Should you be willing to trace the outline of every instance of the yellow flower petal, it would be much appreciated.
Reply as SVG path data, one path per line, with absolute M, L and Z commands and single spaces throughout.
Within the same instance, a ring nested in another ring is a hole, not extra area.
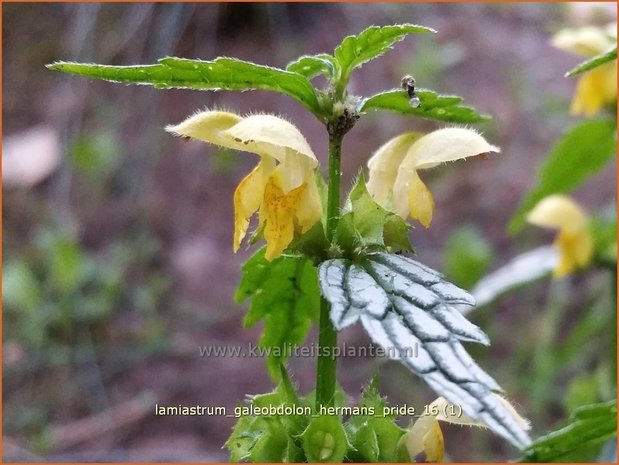
M 604 106 L 612 104 L 616 101 L 617 93 L 617 62 L 614 61 L 598 67 L 584 74 L 579 78 L 573 100 L 569 110 L 572 115 L 583 115 L 589 117 L 594 115 L 600 111 Z
M 588 218 L 584 211 L 572 200 L 568 197 L 563 195 L 551 195 L 541 200 L 527 216 L 527 221 L 540 227 L 560 229 L 554 244 L 560 252 L 560 261 L 554 271 L 554 276 L 560 278 L 580 267 L 586 266 L 590 261 L 593 255 L 593 241 L 588 228 Z
M 564 195 L 557 194 L 544 197 L 529 213 L 526 218 L 528 222 L 537 226 L 548 228 L 553 228 L 576 232 L 580 231 L 586 226 L 588 219 L 584 211 L 570 198 Z
M 422 133 L 411 132 L 400 135 L 390 140 L 379 148 L 368 162 L 369 174 L 367 185 L 368 192 L 371 194 L 375 201 L 382 204 L 386 203 L 390 192 L 395 182 L 399 166 L 406 155 L 412 143 L 421 137 Z
M 278 184 L 286 194 L 287 193 L 305 183 L 310 176 L 313 178 L 313 172 L 316 164 L 310 158 L 298 156 L 296 153 L 292 152 L 287 155 L 283 162 L 279 164 L 274 174 L 278 179 Z
M 436 420 L 432 425 L 430 429 L 423 438 L 425 454 L 428 462 L 444 462 L 444 440 L 439 423 Z
M 419 221 L 425 228 L 429 228 L 433 217 L 433 212 L 435 204 L 433 197 L 431 193 L 415 171 L 410 177 L 408 187 L 408 208 L 410 217 Z
M 264 230 L 264 236 L 267 243 L 267 248 L 265 254 L 265 258 L 270 261 L 281 255 L 288 245 L 292 242 L 294 235 L 294 217 L 296 208 L 307 186 L 305 184 L 285 194 L 272 177 L 266 184 L 264 194 L 263 208 L 265 225 Z
M 265 158 L 240 182 L 235 191 L 234 196 L 235 224 L 233 246 L 235 253 L 239 249 L 241 241 L 245 237 L 251 216 L 258 210 L 264 196 L 265 186 L 272 170 L 274 169 L 274 160 Z
M 308 231 L 315 223 L 319 221 L 322 215 L 322 204 L 313 171 L 308 178 L 304 188 L 301 193 L 295 214 L 296 219 L 300 228 L 300 233 L 302 234 Z
M 431 415 L 424 415 L 417 420 L 406 435 L 405 442 L 406 448 L 411 459 L 415 459 L 419 454 L 424 453 L 428 462 L 442 462 L 444 458 L 444 441 L 441 429 L 439 424 L 435 417 Z
M 593 242 L 588 230 L 583 230 L 576 233 L 564 230 L 560 232 L 555 241 L 555 246 L 560 250 L 561 254 L 560 262 L 555 269 L 553 274 L 556 278 L 560 278 L 572 272 L 577 268 L 586 266 L 591 260 L 593 253 Z

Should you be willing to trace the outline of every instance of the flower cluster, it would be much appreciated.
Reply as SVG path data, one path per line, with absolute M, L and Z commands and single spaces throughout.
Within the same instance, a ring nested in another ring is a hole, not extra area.
M 223 147 L 257 154 L 260 158 L 258 165 L 239 183 L 234 195 L 235 218 L 234 251 L 238 250 L 249 226 L 250 218 L 258 211 L 259 231 L 263 231 L 267 246 L 265 258 L 272 260 L 282 254 L 295 238 L 307 232 L 322 217 L 322 207 L 315 177 L 318 162 L 307 141 L 294 125 L 279 117 L 263 114 L 242 117 L 232 113 L 220 111 L 206 111 L 195 114 L 180 124 L 166 127 L 168 131 L 180 136 L 207 142 Z M 433 217 L 434 203 L 432 195 L 418 174 L 418 170 L 428 169 L 445 162 L 500 151 L 473 130 L 462 128 L 444 128 L 425 135 L 414 132 L 405 133 L 392 139 L 378 149 L 368 163 L 369 171 L 368 190 L 375 201 L 404 218 L 412 217 L 428 228 Z

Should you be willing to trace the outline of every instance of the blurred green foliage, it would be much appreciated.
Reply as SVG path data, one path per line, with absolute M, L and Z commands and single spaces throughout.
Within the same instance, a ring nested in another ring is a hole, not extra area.
M 480 231 L 471 225 L 464 225 L 454 230 L 444 247 L 443 254 L 443 271 L 450 281 L 457 285 L 466 289 L 469 289 L 486 273 L 494 255 L 491 247 Z
M 6 433 L 29 437 L 34 450 L 44 453 L 53 443 L 50 437 L 50 419 L 58 415 L 60 409 L 84 409 L 97 411 L 106 406 L 106 396 L 100 383 L 126 368 L 129 360 L 135 361 L 165 346 L 165 331 L 160 309 L 170 284 L 169 280 L 153 267 L 153 259 L 160 247 L 155 240 L 145 235 L 112 243 L 102 252 L 89 251 L 64 231 L 49 227 L 40 230 L 30 245 L 18 255 L 5 256 L 3 267 L 3 335 L 5 346 L 18 355 L 12 361 L 4 360 L 4 394 L 13 406 L 5 417 Z
M 105 132 L 89 136 L 83 136 L 76 139 L 73 143 L 69 153 L 71 162 L 73 166 L 78 172 L 93 176 L 99 176 L 112 171 L 118 167 L 119 161 L 119 149 L 116 138 L 112 134 Z
M 158 301 L 168 288 L 168 281 L 155 271 L 143 282 L 134 287 L 126 287 L 129 272 L 138 260 L 151 258 L 158 248 L 153 240 L 141 240 L 139 246 L 119 242 L 112 244 L 104 254 L 98 255 L 86 250 L 65 232 L 51 229 L 45 229 L 39 232 L 31 247 L 22 255 L 6 259 L 3 268 L 3 306 L 5 313 L 5 332 L 10 340 L 14 338 L 32 348 L 41 349 L 57 344 L 75 344 L 79 339 L 81 332 L 103 330 L 102 326 L 121 310 L 135 312 L 141 316 L 146 323 L 137 336 L 148 337 L 149 322 L 154 315 Z

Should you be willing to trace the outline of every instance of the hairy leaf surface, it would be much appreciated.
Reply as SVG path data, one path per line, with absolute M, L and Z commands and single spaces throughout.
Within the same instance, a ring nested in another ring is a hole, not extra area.
M 490 117 L 478 112 L 472 107 L 461 105 L 462 97 L 447 95 L 441 95 L 431 90 L 425 89 L 417 89 L 416 94 L 420 101 L 420 106 L 416 107 L 411 106 L 409 97 L 406 91 L 398 89 L 394 89 L 377 94 L 366 99 L 360 104 L 360 111 L 365 112 L 369 110 L 379 110 L 390 111 L 448 122 L 467 123 L 478 123 L 488 121 Z
M 297 100 L 316 115 L 322 116 L 316 93 L 308 79 L 301 74 L 232 58 L 221 57 L 211 61 L 167 57 L 159 60 L 157 65 L 115 66 L 66 62 L 57 62 L 47 66 L 51 69 L 72 74 L 115 82 L 121 82 L 153 86 L 157 88 L 175 88 L 205 90 L 262 90 L 278 92 L 289 96 Z
M 433 29 L 418 25 L 406 24 L 386 26 L 372 26 L 366 29 L 357 35 L 347 36 L 335 50 L 334 55 L 340 66 L 342 76 L 347 77 L 353 69 L 381 55 L 390 50 L 393 44 L 402 40 L 408 35 L 412 33 L 420 33 L 435 32 Z

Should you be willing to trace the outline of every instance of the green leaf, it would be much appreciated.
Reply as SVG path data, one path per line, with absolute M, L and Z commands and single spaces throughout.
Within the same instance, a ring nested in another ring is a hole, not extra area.
M 463 98 L 447 95 L 440 95 L 429 89 L 419 89 L 415 91 L 421 103 L 419 107 L 413 108 L 410 104 L 410 100 L 406 90 L 394 89 L 377 94 L 362 101 L 360 107 L 360 112 L 366 112 L 370 110 L 377 110 L 390 111 L 448 122 L 467 123 L 478 123 L 490 120 L 489 116 L 477 112 L 474 108 L 460 104 Z
M 572 77 L 580 74 L 594 69 L 609 62 L 617 59 L 617 47 L 616 44 L 613 48 L 606 52 L 595 56 L 583 62 L 565 74 L 565 77 Z
M 576 409 L 570 417 L 570 421 L 567 426 L 539 438 L 528 447 L 522 461 L 533 462 L 556 462 L 564 455 L 598 444 L 617 436 L 617 406 L 616 399 L 609 402 L 584 406 Z
M 338 463 L 342 462 L 349 447 L 349 445 L 344 428 L 337 416 L 324 415 L 312 418 L 307 428 L 301 436 L 304 451 L 309 462 L 324 463 L 322 462 Z
M 592 175 L 598 172 L 612 160 L 616 153 L 617 148 L 616 139 L 616 124 L 612 121 L 607 119 L 586 120 L 571 128 L 563 137 L 558 140 L 540 167 L 538 172 L 536 185 L 526 196 L 522 201 L 516 213 L 512 218 L 508 227 L 508 231 L 513 234 L 521 230 L 525 222 L 525 215 L 543 198 L 554 193 L 566 193 L 574 189 Z
M 243 276 L 235 295 L 235 301 L 240 302 L 251 296 L 251 305 L 243 323 L 246 327 L 251 326 L 260 320 L 264 320 L 264 328 L 258 346 L 270 350 L 267 354 L 267 365 L 273 378 L 278 379 L 280 375 L 280 365 L 287 360 L 290 347 L 302 343 L 310 328 L 312 321 L 317 319 L 320 304 L 316 270 L 310 260 L 299 257 L 282 256 L 270 262 L 264 259 L 264 247 L 251 257 L 242 267 Z
M 250 403 L 255 406 L 262 408 L 268 408 L 271 406 L 301 406 L 302 402 L 290 380 L 288 374 L 283 365 L 280 365 L 280 375 L 281 379 L 274 391 L 267 393 L 250 397 Z M 308 416 L 301 414 L 292 414 L 279 416 L 287 433 L 290 437 L 295 437 L 301 434 L 308 424 Z
M 469 416 L 484 423 L 493 431 L 519 448 L 525 448 L 531 441 L 518 422 L 494 393 L 501 390 L 498 384 L 473 361 L 459 341 L 475 341 L 486 345 L 490 342 L 481 329 L 467 321 L 459 311 L 459 306 L 472 306 L 475 302 L 471 295 L 445 280 L 443 275 L 415 261 L 400 255 L 372 253 L 357 261 L 334 259 L 323 262 L 319 268 L 319 278 L 322 295 L 331 303 L 330 317 L 335 329 L 340 330 L 359 321 L 374 342 L 383 347 L 390 358 L 398 360 L 414 373 L 420 376 L 440 395 L 461 408 Z
M 446 274 L 454 284 L 469 289 L 481 279 L 491 261 L 493 254 L 491 249 L 488 243 L 480 232 L 472 226 L 468 225 L 458 228 L 452 233 L 447 242 L 444 249 L 444 269 Z
M 355 415 L 351 417 L 345 426 L 350 442 L 353 448 L 346 457 L 353 462 L 377 462 L 388 463 L 399 462 L 399 457 L 397 444 L 405 430 L 399 427 L 391 416 L 383 416 L 384 409 L 387 405 L 385 399 L 381 397 L 378 391 L 376 379 L 373 379 L 371 383 L 365 388 L 358 405 L 361 408 L 371 409 L 375 415 Z
M 239 462 L 246 461 L 250 456 L 252 449 L 264 432 L 266 428 L 265 420 L 261 417 L 251 416 L 241 416 L 235 425 L 232 433 L 224 445 L 230 452 L 230 462 Z
M 329 243 L 326 237 L 323 222 L 318 222 L 307 231 L 307 232 L 297 239 L 292 242 L 288 248 L 288 251 L 296 251 L 300 252 L 315 263 L 319 263 L 327 258 L 327 252 L 329 248 Z
M 63 292 L 70 292 L 78 288 L 87 278 L 86 270 L 88 263 L 88 258 L 74 239 L 64 234 L 58 233 L 46 232 L 39 238 L 41 248 L 47 252 L 47 260 L 48 272 L 55 286 Z
M 115 66 L 66 62 L 55 62 L 47 68 L 72 74 L 115 82 L 149 85 L 159 88 L 175 88 L 205 90 L 265 90 L 285 94 L 297 100 L 320 118 L 322 114 L 315 90 L 308 79 L 300 74 L 280 69 L 231 58 L 221 57 L 211 61 L 196 60 L 167 57 L 159 60 L 157 65 Z
M 360 463 L 374 463 L 379 462 L 379 455 L 380 451 L 377 434 L 368 421 L 359 420 L 354 423 L 359 423 L 359 425 L 350 425 L 346 430 L 351 442 L 352 448 L 347 457 L 347 462 Z M 388 459 L 383 462 L 389 462 Z
M 323 75 L 330 79 L 334 74 L 334 65 L 333 56 L 326 54 L 320 54 L 311 56 L 307 55 L 299 57 L 298 59 L 288 64 L 286 68 L 287 71 L 294 72 L 304 76 L 308 79 L 310 79 L 318 75 Z
M 579 375 L 574 379 L 571 382 L 568 387 L 564 403 L 566 410 L 571 411 L 582 405 L 593 403 L 599 401 L 599 384 L 598 377 L 594 374 L 587 373 Z
M 607 263 L 616 263 L 617 259 L 617 228 L 616 211 L 614 211 L 613 218 L 608 218 L 600 216 L 593 217 L 590 222 L 589 228 L 593 238 L 596 261 Z
M 372 26 L 364 30 L 358 35 L 347 36 L 335 50 L 334 55 L 341 68 L 341 76 L 345 83 L 348 81 L 348 77 L 352 69 L 359 67 L 363 64 L 383 54 L 392 48 L 393 44 L 402 40 L 408 35 L 412 33 L 418 33 L 437 32 L 430 28 L 422 26 L 409 24 L 387 26 Z
M 253 445 L 249 457 L 252 463 L 281 463 L 285 461 L 288 449 L 288 443 L 289 439 L 279 418 L 265 417 L 264 419 L 265 429 Z
M 241 416 L 224 446 L 230 450 L 230 460 L 234 462 L 242 461 L 261 462 L 304 462 L 305 458 L 299 437 L 307 427 L 309 423 L 309 414 L 304 413 L 312 410 L 303 406 L 303 400 L 299 398 L 283 366 L 280 366 L 281 380 L 275 390 L 269 393 L 248 397 L 246 410 L 240 409 Z M 273 409 L 276 413 L 280 407 L 293 408 L 291 413 L 277 413 L 271 414 L 263 413 Z M 254 409 L 263 409 L 261 413 L 247 414 Z
M 43 300 L 40 284 L 34 272 L 25 260 L 21 259 L 15 259 L 7 262 L 3 266 L 2 281 L 2 301 L 5 309 L 25 314 L 34 315 L 37 311 Z
M 357 248 L 367 248 L 386 247 L 391 251 L 413 251 L 408 238 L 409 227 L 405 221 L 396 214 L 386 210 L 372 199 L 367 189 L 363 175 L 360 175 L 350 192 L 344 207 L 335 235 L 335 242 L 342 247 L 348 255 L 352 255 Z

